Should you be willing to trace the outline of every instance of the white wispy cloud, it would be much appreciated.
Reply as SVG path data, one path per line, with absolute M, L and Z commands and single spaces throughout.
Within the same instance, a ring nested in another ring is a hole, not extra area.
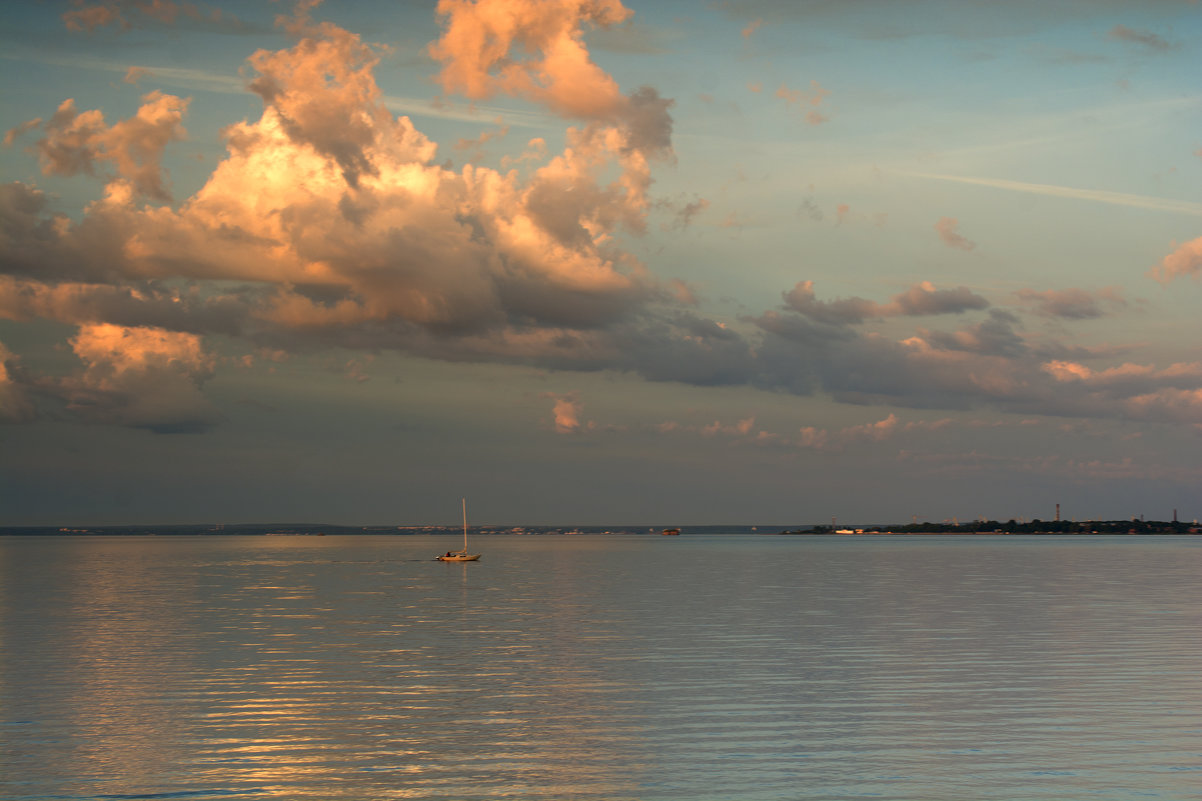
M 1103 190 L 1079 188 L 984 177 L 979 177 L 908 171 L 896 171 L 902 175 L 912 177 L 953 182 L 1039 195 L 1076 199 L 1108 204 L 1202 216 L 1202 203 Z
M 539 113 L 475 104 L 468 106 L 445 104 L 437 104 L 430 99 L 412 98 L 389 95 L 385 95 L 380 98 L 383 105 L 393 112 L 421 116 L 455 120 L 490 125 L 495 125 L 499 121 L 504 124 L 530 128 L 543 128 L 555 125 L 555 118 Z

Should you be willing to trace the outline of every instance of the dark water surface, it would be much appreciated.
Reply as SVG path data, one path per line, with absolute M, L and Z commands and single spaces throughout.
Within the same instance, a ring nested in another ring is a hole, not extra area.
M 1202 793 L 1202 538 L 479 536 L 480 563 L 442 564 L 429 559 L 456 544 L 453 537 L 357 537 L 3 538 L 0 544 L 0 799 L 846 799 L 1187 799 Z

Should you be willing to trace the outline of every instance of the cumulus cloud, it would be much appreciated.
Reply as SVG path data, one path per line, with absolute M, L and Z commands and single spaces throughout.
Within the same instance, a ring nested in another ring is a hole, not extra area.
M 546 105 L 564 116 L 610 120 L 619 115 L 626 102 L 615 80 L 593 62 L 584 41 L 585 26 L 607 27 L 623 22 L 634 13 L 617 0 L 513 0 L 509 3 L 502 0 L 440 0 L 436 10 L 445 25 L 442 37 L 428 48 L 432 57 L 444 64 L 438 79 L 446 93 L 461 94 L 473 100 L 484 100 L 500 92 L 521 97 Z
M 1091 367 L 1081 360 L 1106 360 L 1116 355 L 1111 351 L 1070 348 L 1046 341 L 1032 343 L 1022 332 L 1021 319 L 1006 310 L 990 309 L 985 320 L 972 320 L 956 331 L 932 331 L 921 328 L 913 335 L 897 340 L 876 331 L 861 332 L 851 325 L 880 314 L 897 315 L 931 308 L 986 307 L 985 301 L 970 293 L 946 298 L 946 306 L 936 301 L 929 286 L 909 298 L 905 292 L 886 305 L 858 298 L 823 302 L 814 298 L 812 287 L 803 282 L 787 295 L 786 310 L 746 319 L 765 335 L 755 347 L 754 384 L 804 395 L 821 391 L 844 403 L 893 405 L 914 408 L 967 409 L 983 405 L 1013 413 L 1202 422 L 1202 408 L 1191 400 L 1202 382 L 1195 365 L 1175 365 L 1169 368 Z M 814 431 L 807 435 L 814 444 L 831 443 L 831 434 Z
M 97 163 L 111 162 L 122 180 L 134 191 L 155 200 L 166 201 L 171 199 L 160 162 L 167 143 L 185 138 L 186 132 L 181 123 L 188 104 L 188 100 L 154 91 L 144 96 L 142 105 L 133 117 L 108 127 L 100 110 L 77 111 L 73 98 L 63 101 L 53 116 L 43 123 L 37 118 L 10 130 L 5 140 L 7 144 L 20 135 L 41 126 L 45 135 L 35 143 L 43 174 L 74 175 L 80 173 L 94 174 Z
M 1164 258 L 1161 264 L 1151 270 L 1151 276 L 1165 285 L 1180 276 L 1187 276 L 1198 277 L 1202 272 L 1202 236 L 1175 247 L 1174 251 Z
M 1122 416 L 1138 419 L 1156 419 L 1195 423 L 1202 422 L 1202 363 L 1176 363 L 1160 370 L 1153 366 L 1128 363 L 1102 370 L 1096 370 L 1076 362 L 1053 360 L 1042 365 L 1043 369 L 1058 382 L 1083 387 L 1086 391 L 1085 400 L 1096 405 L 1114 405 L 1120 409 Z
M 295 30 L 307 34 L 296 49 L 282 51 L 259 50 L 250 57 L 249 64 L 259 73 L 248 86 L 263 99 L 266 110 L 280 125 L 294 143 L 308 146 L 337 163 L 347 184 L 355 188 L 362 174 L 376 175 L 373 150 L 391 137 L 404 141 L 406 132 L 395 128 L 391 115 L 379 102 L 380 93 L 372 74 L 379 58 L 374 48 L 362 42 L 358 35 L 332 25 L 317 26 L 298 24 Z
M 216 422 L 217 413 L 200 391 L 200 385 L 212 375 L 215 361 L 204 349 L 198 336 L 144 327 L 126 327 L 100 323 L 83 325 L 69 343 L 84 367 L 79 373 L 60 379 L 43 379 L 41 390 L 65 400 L 68 409 L 87 421 L 143 428 L 160 433 L 201 432 Z
M 975 248 L 977 244 L 958 234 L 958 220 L 950 217 L 943 217 L 933 226 L 942 241 L 949 247 L 969 251 Z
M 136 208 L 128 191 L 114 185 L 79 224 L 39 219 L 40 194 L 26 187 L 9 187 L 8 201 L 22 208 L 5 255 L 12 264 L 23 250 L 79 255 L 74 271 L 88 274 L 87 263 L 100 261 L 127 277 L 251 281 L 273 289 L 252 313 L 267 326 L 310 332 L 366 327 L 398 347 L 414 340 L 414 328 L 444 334 L 510 327 L 602 326 L 616 321 L 661 292 L 642 266 L 611 243 L 619 227 L 636 232 L 644 229 L 650 181 L 649 155 L 670 150 L 665 101 L 652 90 L 639 90 L 624 99 L 621 126 L 592 125 L 568 131 L 568 147 L 523 181 L 517 176 L 469 166 L 458 173 L 433 165 L 437 147 L 404 118 L 395 118 L 382 107 L 372 73 L 376 51 L 339 27 L 290 21 L 302 38 L 291 50 L 254 53 L 250 62 L 260 74 L 250 84 L 265 102 L 262 118 L 228 128 L 229 153 L 202 189 L 179 208 Z M 151 157 L 138 164 L 125 157 L 136 149 L 124 144 L 136 122 L 168 109 L 169 97 L 151 93 L 137 118 L 108 127 L 98 112 L 78 113 L 69 101 L 48 126 L 54 133 L 42 147 L 50 171 L 85 171 L 104 158 L 116 159 L 123 174 L 156 196 Z M 187 104 L 172 98 L 175 125 Z M 104 240 L 105 247 L 82 247 L 88 237 Z M 620 168 L 617 178 L 606 179 L 613 164 Z
M 246 356 L 345 348 L 331 363 L 356 381 L 367 376 L 365 353 L 391 349 L 436 359 L 485 361 L 566 370 L 617 370 L 651 380 L 706 385 L 748 385 L 800 394 L 822 391 L 842 401 L 947 408 L 987 404 L 1028 412 L 1188 416 L 1194 379 L 1156 371 L 1122 392 L 1085 381 L 1065 381 L 1040 366 L 1055 359 L 1081 364 L 1091 357 L 1031 348 L 1018 322 L 966 287 L 940 289 L 925 281 L 881 302 L 856 297 L 820 301 L 807 281 L 784 293 L 784 307 L 723 324 L 700 313 L 690 286 L 655 277 L 623 244 L 647 228 L 654 162 L 672 159 L 670 102 L 648 87 L 624 93 L 590 59 L 582 33 L 590 26 L 620 23 L 630 15 L 619 2 L 442 2 L 444 33 L 436 44 L 444 89 L 474 96 L 514 94 L 575 119 L 557 153 L 538 138 L 507 172 L 471 164 L 454 169 L 410 119 L 389 113 L 373 77 L 381 51 L 335 25 L 311 21 L 309 3 L 284 22 L 295 44 L 250 56 L 252 90 L 262 99 L 262 114 L 226 128 L 227 153 L 196 193 L 171 205 L 159 159 L 168 144 L 182 137 L 187 100 L 150 92 L 136 115 L 110 125 L 100 112 L 65 102 L 50 121 L 18 126 L 11 139 L 41 131 L 35 150 L 49 170 L 62 174 L 109 173 L 104 191 L 76 220 L 52 213 L 47 195 L 23 182 L 0 186 L 0 317 L 19 321 L 40 317 L 79 327 L 69 344 L 82 368 L 66 378 L 38 378 L 6 351 L 3 389 L 7 420 L 29 419 L 33 403 L 59 403 L 82 419 L 166 431 L 202 430 L 218 418 L 200 393 L 216 366 L 204 338 L 221 335 L 246 348 Z M 980 312 L 952 333 L 921 330 L 900 340 L 854 327 L 866 320 Z M 585 428 L 579 396 L 554 396 L 556 428 L 564 433 Z M 1062 313 L 1085 306 L 1033 291 L 1025 302 Z M 752 422 L 735 421 L 716 430 L 757 438 Z M 681 226 L 705 209 L 699 198 L 675 212 Z M 578 75 L 588 97 L 570 98 L 562 90 Z M 878 424 L 857 436 L 890 430 Z

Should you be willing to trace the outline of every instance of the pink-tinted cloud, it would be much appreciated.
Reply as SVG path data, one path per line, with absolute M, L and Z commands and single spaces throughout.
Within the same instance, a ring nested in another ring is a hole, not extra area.
M 709 208 L 711 202 L 704 198 L 697 197 L 694 201 L 686 202 L 661 201 L 660 205 L 673 212 L 671 220 L 660 225 L 663 230 L 685 230 L 691 225 L 695 218 Z
M 483 158 L 485 145 L 492 141 L 502 139 L 509 133 L 509 125 L 503 125 L 498 129 L 484 131 L 476 137 L 472 139 L 461 138 L 454 143 L 455 150 L 467 153 L 467 160 L 474 162 Z
M 799 431 L 797 442 L 798 447 L 807 448 L 820 450 L 825 449 L 830 441 L 830 435 L 827 430 L 814 427 L 802 427 Z
M 242 31 L 245 27 L 238 18 L 221 10 L 173 0 L 102 0 L 95 2 L 88 0 L 72 0 L 72 8 L 61 16 L 68 30 L 91 32 L 98 28 L 114 24 L 125 30 L 147 23 L 172 26 L 183 19 L 210 29 Z
M 39 117 L 21 123 L 14 127 L 6 131 L 3 141 L 3 145 L 7 147 L 13 145 L 16 139 L 26 133 L 37 128 L 43 123 L 43 119 Z
M 720 435 L 729 436 L 745 437 L 752 431 L 756 418 L 752 416 L 730 424 L 725 424 L 717 420 L 700 428 L 701 436 L 711 437 Z
M 578 392 L 572 392 L 561 394 L 548 393 L 543 396 L 554 401 L 552 413 L 554 431 L 561 434 L 571 434 L 578 433 L 582 426 L 581 416 L 583 411 L 583 403 Z
M 343 367 L 343 371 L 346 376 L 357 383 L 363 383 L 370 380 L 370 375 L 367 371 L 367 367 L 374 359 L 374 354 L 368 354 L 362 357 L 353 358 L 347 361 Z
M 170 195 L 160 161 L 167 144 L 187 136 L 182 121 L 189 101 L 155 91 L 144 96 L 135 116 L 108 126 L 99 110 L 78 112 L 73 99 L 64 101 L 52 117 L 41 126 L 46 134 L 35 144 L 44 174 L 74 175 L 80 173 L 94 174 L 98 163 L 111 163 L 116 169 L 117 175 L 131 190 L 156 200 L 170 200 Z M 40 126 L 38 120 L 32 120 L 8 132 L 12 138 Z
M 83 274 L 89 265 L 130 278 L 182 277 L 256 282 L 268 290 L 246 311 L 270 326 L 311 334 L 335 334 L 361 326 L 394 332 L 393 346 L 414 340 L 411 324 L 440 335 L 494 329 L 504 325 L 592 327 L 620 318 L 662 292 L 639 262 L 610 244 L 617 229 L 643 230 L 651 181 L 648 154 L 661 147 L 655 122 L 663 106 L 653 92 L 637 92 L 626 98 L 628 115 L 622 127 L 595 125 L 568 131 L 568 147 L 525 178 L 470 166 L 457 173 L 434 165 L 437 148 L 405 118 L 395 119 L 381 104 L 372 74 L 376 53 L 343 29 L 291 20 L 302 39 L 290 50 L 255 53 L 250 62 L 262 72 L 251 84 L 265 101 L 262 118 L 228 128 L 229 154 L 198 193 L 179 208 L 138 208 L 127 190 L 114 185 L 80 223 L 38 220 L 43 202 L 35 192 L 11 185 L 4 190 L 21 220 L 21 241 L 9 241 L 10 257 L 30 246 Z M 78 113 L 69 102 L 50 126 L 56 133 L 43 147 L 50 170 L 83 171 L 110 157 L 130 176 L 153 188 L 124 156 L 138 152 L 129 141 L 132 122 L 107 128 L 99 112 Z M 167 97 L 151 93 L 136 122 L 166 110 Z M 27 268 L 48 275 L 47 264 Z M 322 287 L 319 300 L 308 287 Z
M 307 145 L 338 164 L 347 183 L 354 187 L 361 176 L 377 174 L 372 152 L 392 139 L 409 146 L 403 123 L 393 121 L 392 116 L 379 102 L 380 93 L 372 74 L 379 58 L 374 48 L 362 42 L 358 35 L 332 25 L 313 26 L 303 21 L 293 21 L 296 32 L 306 34 L 294 49 L 278 51 L 259 50 L 250 57 L 249 63 L 259 74 L 249 85 L 263 100 L 266 111 L 279 122 L 284 132 L 298 145 Z
M 808 124 L 817 126 L 826 122 L 830 119 L 817 110 L 822 104 L 830 92 L 822 87 L 817 81 L 813 80 L 809 91 L 789 89 L 783 82 L 776 92 L 776 97 L 783 99 L 788 103 L 806 111 L 805 119 Z
M 1177 363 L 1159 370 L 1152 366 L 1129 363 L 1099 371 L 1079 363 L 1060 360 L 1053 360 L 1043 364 L 1043 369 L 1059 381 L 1078 381 L 1099 387 L 1116 387 L 1133 385 L 1141 387 L 1149 381 L 1161 386 L 1167 381 L 1171 382 L 1184 381 L 1187 387 L 1202 383 L 1202 363 Z
M 1108 34 L 1109 38 L 1139 45 L 1157 51 L 1167 51 L 1173 49 L 1177 46 L 1158 35 L 1148 31 L 1136 30 L 1120 24 L 1110 30 Z
M 103 387 L 128 375 L 153 370 L 176 370 L 187 375 L 206 376 L 212 372 L 214 361 L 204 350 L 199 336 L 144 327 L 123 327 L 105 323 L 81 326 L 78 333 L 71 341 L 73 351 L 85 364 L 89 383 L 99 387 Z
M 891 414 L 878 421 L 845 427 L 834 431 L 810 426 L 800 428 L 792 444 L 797 447 L 805 449 L 838 451 L 858 442 L 880 442 L 891 439 L 898 430 L 919 430 L 918 426 L 911 424 L 899 427 L 899 420 L 895 414 Z
M 256 353 L 339 347 L 361 354 L 387 348 L 434 358 L 522 364 L 557 370 L 618 370 L 650 379 L 704 385 L 742 384 L 802 394 L 822 391 L 841 401 L 946 408 L 986 405 L 1029 413 L 1183 415 L 1195 379 L 1159 371 L 1109 384 L 1059 380 L 1040 366 L 1052 360 L 1092 365 L 1101 356 L 1025 341 L 1016 318 L 994 309 L 952 332 L 897 333 L 900 320 L 865 333 L 849 327 L 861 321 L 987 310 L 988 302 L 969 289 L 919 284 L 880 302 L 857 298 L 818 301 L 809 281 L 786 293 L 785 308 L 724 325 L 699 313 L 689 286 L 656 277 L 620 243 L 645 229 L 651 207 L 652 163 L 671 154 L 666 101 L 649 89 L 620 95 L 616 111 L 568 129 L 558 153 L 534 139 L 515 170 L 500 171 L 470 164 L 454 170 L 425 133 L 385 109 L 374 77 L 379 51 L 334 25 L 312 22 L 305 4 L 285 24 L 298 39 L 291 48 L 251 56 L 263 113 L 226 129 L 227 152 L 200 190 L 180 203 L 155 205 L 154 182 L 139 174 L 178 135 L 186 101 L 151 93 L 137 116 L 109 127 L 100 113 L 63 105 L 56 121 L 35 125 L 46 134 L 47 161 L 63 171 L 113 170 L 115 177 L 78 220 L 52 214 L 46 194 L 18 182 L 0 186 L 0 316 L 20 320 L 41 317 L 82 327 L 72 343 L 85 367 L 69 380 L 23 378 L 10 358 L 6 385 L 65 399 L 85 419 L 171 430 L 195 430 L 214 418 L 198 393 L 216 364 L 200 359 L 159 360 L 155 352 L 206 353 L 205 337 L 221 335 Z M 563 33 L 582 47 L 588 14 L 578 3 L 548 3 L 508 25 Z M 571 430 L 586 430 L 578 398 L 567 396 L 556 418 Z M 97 345 L 108 337 L 148 356 L 129 367 Z M 739 420 L 716 429 L 740 440 L 778 441 Z M 511 54 L 527 72 L 547 54 L 521 51 L 522 34 L 513 33 Z M 525 14 L 530 4 L 492 2 L 463 13 Z M 365 374 L 361 357 L 342 354 L 336 365 L 353 377 Z M 535 74 L 531 99 L 552 105 L 551 86 Z M 160 388 L 160 401 L 139 407 L 134 396 Z M 166 343 L 157 351 L 138 344 L 156 336 Z M 1067 299 L 1037 294 L 1029 301 L 1038 305 Z M 702 213 L 700 199 L 680 213 Z
M 893 413 L 879 421 L 845 428 L 841 433 L 844 438 L 852 440 L 859 439 L 864 439 L 876 441 L 882 441 L 893 436 L 898 424 L 898 418 Z
M 115 2 L 88 4 L 80 0 L 75 0 L 73 9 L 64 13 L 62 17 L 67 28 L 71 30 L 91 32 L 98 27 L 103 27 L 110 24 L 117 23 L 124 28 L 129 28 L 128 23 L 121 14 L 120 5 Z
M 129 328 L 102 323 L 83 325 L 70 341 L 73 351 L 83 364 L 82 372 L 57 380 L 42 380 L 41 390 L 62 397 L 67 403 L 67 408 L 87 421 L 144 428 L 163 433 L 202 431 L 216 421 L 216 412 L 200 391 L 200 385 L 211 376 L 215 365 L 214 358 L 203 349 L 199 336 L 144 327 Z
M 1202 428 L 1202 388 L 1188 389 L 1168 387 L 1132 397 L 1124 401 L 1124 406 L 1129 416 L 1138 419 L 1163 420 L 1193 424 Z
M 1072 319 L 1087 319 L 1101 317 L 1116 310 L 1124 308 L 1128 305 L 1118 288 L 1109 287 L 1094 292 L 1078 289 L 1036 291 L 1029 289 L 1018 290 L 1015 294 L 1023 303 L 1033 305 L 1038 313 L 1045 316 Z
M 609 27 L 627 20 L 634 13 L 615 0 L 440 0 L 437 9 L 444 28 L 441 38 L 429 46 L 429 53 L 444 65 L 438 79 L 445 91 L 481 101 L 499 93 L 515 95 L 540 103 L 563 115 L 588 119 L 613 119 L 626 103 L 615 80 L 593 62 L 584 41 L 585 26 Z
M 506 155 L 501 157 L 501 165 L 503 169 L 507 169 L 513 166 L 529 162 L 539 162 L 544 161 L 547 157 L 547 148 L 545 140 L 540 137 L 535 137 L 527 142 L 526 149 L 521 155 L 513 157 Z
M 127 71 L 123 79 L 125 83 L 136 85 L 142 78 L 153 74 L 151 71 L 143 67 L 135 66 L 130 66 Z
M 839 401 L 858 404 L 900 405 L 918 408 L 970 408 L 983 405 L 1015 413 L 1100 418 L 1132 417 L 1202 423 L 1202 409 L 1191 404 L 1192 392 L 1202 387 L 1202 370 L 1191 364 L 1166 368 L 1111 366 L 1096 369 L 1083 361 L 1113 358 L 1112 349 L 1094 351 L 1066 347 L 1050 340 L 1030 340 L 1017 330 L 1022 323 L 1011 313 L 993 308 L 984 321 L 972 321 L 959 331 L 923 331 L 898 341 L 876 330 L 861 333 L 848 326 L 889 308 L 890 312 L 926 307 L 900 297 L 888 305 L 856 298 L 820 303 L 803 281 L 786 299 L 790 313 L 768 313 L 747 320 L 765 333 L 756 348 L 755 383 L 801 394 L 823 391 Z M 949 310 L 964 302 L 966 296 L 948 303 Z
M 673 279 L 668 284 L 669 290 L 678 302 L 686 306 L 697 306 L 699 301 L 696 293 L 693 288 L 687 283 L 679 279 Z
M 969 251 L 975 248 L 977 244 L 960 235 L 957 230 L 959 224 L 957 218 L 943 217 L 933 226 L 941 239 L 948 247 Z
M 1202 423 L 1202 363 L 1176 363 L 1160 370 L 1153 366 L 1128 363 L 1102 370 L 1095 370 L 1079 363 L 1053 359 L 1041 367 L 1059 383 L 1081 388 L 1084 398 L 1096 405 L 1104 404 L 1121 416 L 1137 419 L 1165 420 L 1190 423 Z
M 761 18 L 757 18 L 744 27 L 741 34 L 744 39 L 748 39 L 764 24 L 764 20 Z
M 1178 277 L 1189 276 L 1197 278 L 1202 272 L 1202 236 L 1175 247 L 1174 251 L 1164 258 L 1161 264 L 1151 270 L 1151 274 L 1156 280 L 1166 284 Z

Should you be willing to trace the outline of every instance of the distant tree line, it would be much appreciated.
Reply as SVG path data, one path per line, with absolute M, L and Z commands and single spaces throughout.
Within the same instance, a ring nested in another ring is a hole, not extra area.
M 1004 522 L 993 520 L 981 520 L 962 523 L 941 523 L 925 522 L 900 525 L 871 525 L 852 527 L 828 525 L 816 525 L 810 528 L 781 532 L 795 534 L 828 534 L 845 533 L 884 534 L 951 533 L 974 534 L 1193 534 L 1202 533 L 1202 527 L 1192 522 L 1131 520 L 1085 521 L 1056 520 L 1050 521 L 1035 519 L 1028 522 L 1021 522 L 1011 519 Z

